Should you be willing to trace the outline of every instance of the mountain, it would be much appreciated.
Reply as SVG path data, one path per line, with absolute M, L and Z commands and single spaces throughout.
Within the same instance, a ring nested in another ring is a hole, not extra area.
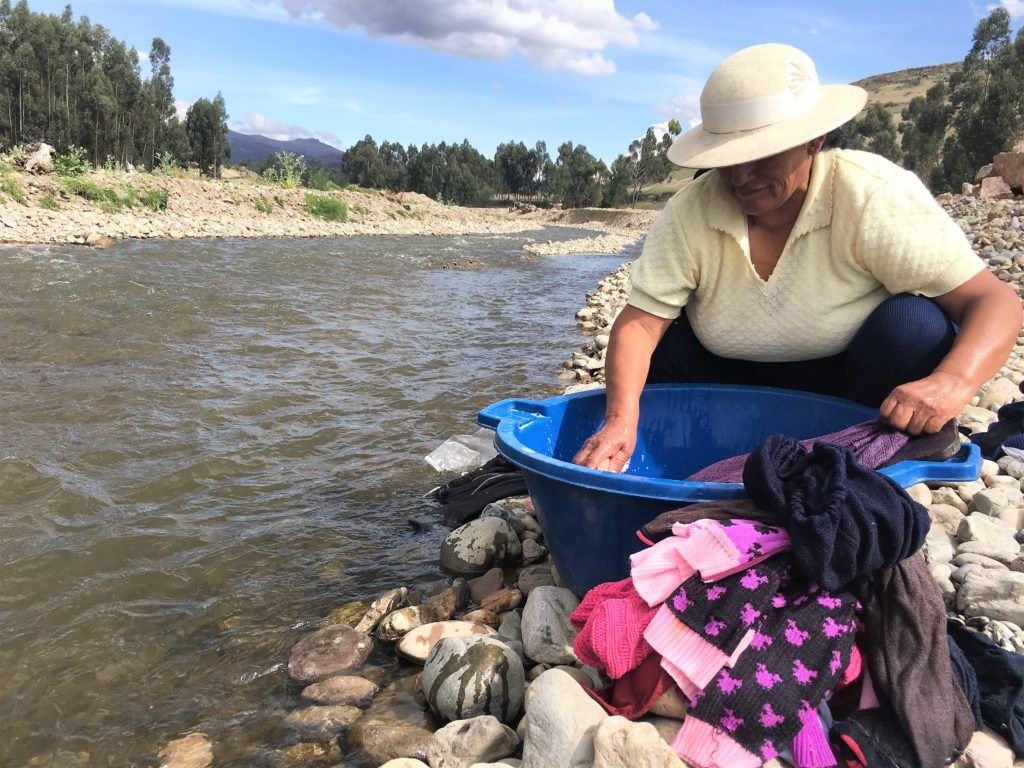
M 332 146 L 313 138 L 304 138 L 282 141 L 259 135 L 244 134 L 233 130 L 228 130 L 228 139 L 231 150 L 231 163 L 240 164 L 245 161 L 260 162 L 275 153 L 290 152 L 303 155 L 310 165 L 331 168 L 341 168 L 342 151 Z
M 867 90 L 869 95 L 869 103 L 879 103 L 891 111 L 898 122 L 903 108 L 907 106 L 915 96 L 924 96 L 930 87 L 940 81 L 948 81 L 950 75 L 961 67 L 960 63 L 950 63 L 914 68 L 871 76 L 852 83 Z

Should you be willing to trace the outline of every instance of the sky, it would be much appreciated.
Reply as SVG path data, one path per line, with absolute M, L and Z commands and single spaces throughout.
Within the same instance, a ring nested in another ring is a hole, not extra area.
M 855 2 L 658 0 L 81 0 L 71 3 L 75 16 L 86 15 L 145 54 L 156 35 L 169 43 L 176 98 L 182 108 L 198 98 L 224 93 L 232 129 L 282 138 L 311 136 L 344 149 L 364 136 L 415 144 L 468 140 L 488 156 L 504 140 L 545 141 L 552 155 L 564 140 L 582 144 L 609 163 L 649 127 L 677 117 L 685 128 L 699 120 L 699 93 L 708 75 L 728 54 L 754 43 L 781 42 L 803 49 L 814 59 L 822 82 L 849 82 L 874 74 L 963 59 L 976 23 L 994 6 L 981 0 L 859 0 Z M 33 11 L 60 13 L 66 0 L 28 0 Z M 1024 0 L 999 0 L 1012 14 L 1016 28 L 1024 19 Z

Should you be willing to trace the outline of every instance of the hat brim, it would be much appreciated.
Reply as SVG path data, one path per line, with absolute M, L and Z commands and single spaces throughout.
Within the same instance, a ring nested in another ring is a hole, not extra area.
M 852 119 L 862 110 L 867 100 L 867 92 L 858 86 L 832 84 L 821 86 L 821 97 L 817 105 L 808 111 L 783 121 L 747 131 L 718 134 L 708 132 L 698 125 L 675 139 L 668 152 L 668 158 L 675 164 L 689 168 L 720 168 L 755 161 L 781 152 L 825 134 Z

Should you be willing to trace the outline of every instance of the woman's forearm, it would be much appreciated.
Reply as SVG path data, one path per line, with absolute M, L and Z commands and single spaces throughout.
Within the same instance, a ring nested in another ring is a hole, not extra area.
M 605 366 L 606 382 L 606 421 L 625 420 L 636 422 L 638 418 L 639 400 L 649 372 L 651 355 L 671 321 L 656 317 L 628 305 L 621 312 L 612 329 Z

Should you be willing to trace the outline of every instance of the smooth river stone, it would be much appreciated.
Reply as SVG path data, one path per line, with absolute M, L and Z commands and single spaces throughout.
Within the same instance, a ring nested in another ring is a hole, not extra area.
M 369 634 L 373 631 L 384 617 L 390 613 L 406 605 L 408 590 L 405 586 L 389 591 L 374 600 L 369 607 L 359 622 L 354 628 L 358 632 Z
M 412 630 L 403 636 L 396 646 L 396 650 L 398 654 L 416 663 L 423 664 L 436 644 L 445 637 L 465 637 L 474 635 L 497 636 L 497 632 L 493 629 L 482 624 L 469 621 L 443 621 L 423 625 Z
M 426 660 L 421 677 L 422 688 L 431 710 L 447 722 L 491 714 L 504 723 L 512 722 L 521 710 L 525 687 L 525 674 L 521 658 L 505 643 L 491 637 L 446 637 L 437 642 Z
M 976 568 L 965 575 L 957 595 L 957 607 L 962 614 L 969 617 L 983 616 L 1020 625 L 1024 624 L 1024 574 L 1006 570 L 984 569 L 977 566 L 963 566 L 967 568 Z
M 594 736 L 598 726 L 607 716 L 605 710 L 592 699 L 571 676 L 559 669 L 550 669 L 538 677 L 530 686 L 526 704 L 525 730 L 523 745 L 523 768 L 591 768 L 594 764 Z
M 523 596 L 520 590 L 506 588 L 491 594 L 484 598 L 480 603 L 480 608 L 491 611 L 497 614 L 506 612 L 515 609 L 521 604 Z
M 324 628 L 306 637 L 292 648 L 288 664 L 288 673 L 292 678 L 301 682 L 312 683 L 334 676 L 347 673 L 361 665 L 373 650 L 373 640 L 368 636 L 357 632 L 349 626 L 339 625 Z
M 511 756 L 520 742 L 515 732 L 492 716 L 486 715 L 474 718 L 452 722 L 439 730 L 432 736 L 427 752 L 429 765 L 433 768 L 462 768 L 479 763 L 485 763 Z
M 534 662 L 556 665 L 573 663 L 577 660 L 572 647 L 577 632 L 568 619 L 579 604 L 578 599 L 568 588 L 552 587 L 538 587 L 530 593 L 523 611 L 521 628 L 526 655 Z
M 599 725 L 594 735 L 594 768 L 687 768 L 668 744 L 663 740 L 655 727 L 648 723 L 636 723 L 619 716 L 605 718 Z
M 504 580 L 503 571 L 499 568 L 492 568 L 480 576 L 468 580 L 468 584 L 472 600 L 479 605 L 484 598 L 498 591 L 502 588 Z
M 464 621 L 479 623 L 493 628 L 497 628 L 501 622 L 500 616 L 492 611 L 481 609 L 477 609 L 466 613 L 460 618 Z
M 412 675 L 393 682 L 380 692 L 369 709 L 348 731 L 348 742 L 351 747 L 361 749 L 370 765 L 378 766 L 391 760 L 403 758 L 425 760 L 427 745 L 438 724 L 430 712 L 424 709 L 419 696 L 419 675 Z
M 305 688 L 301 693 L 302 698 L 322 705 L 338 705 L 367 706 L 379 689 L 377 685 L 370 681 L 358 676 L 341 675 L 326 679 Z
M 168 743 L 158 755 L 161 762 L 161 768 L 206 768 L 212 764 L 213 760 L 212 744 L 204 733 L 195 732 Z
M 440 556 L 442 566 L 450 572 L 460 575 L 482 574 L 494 566 L 512 565 L 518 562 L 522 554 L 521 543 L 513 528 L 504 520 L 498 517 L 487 517 L 473 520 L 449 533 L 442 544 Z
M 358 720 L 362 713 L 358 708 L 346 705 L 328 705 L 326 706 L 312 706 L 289 713 L 282 723 L 282 728 L 288 736 L 296 741 L 307 742 L 321 742 L 330 741 L 343 730 Z

